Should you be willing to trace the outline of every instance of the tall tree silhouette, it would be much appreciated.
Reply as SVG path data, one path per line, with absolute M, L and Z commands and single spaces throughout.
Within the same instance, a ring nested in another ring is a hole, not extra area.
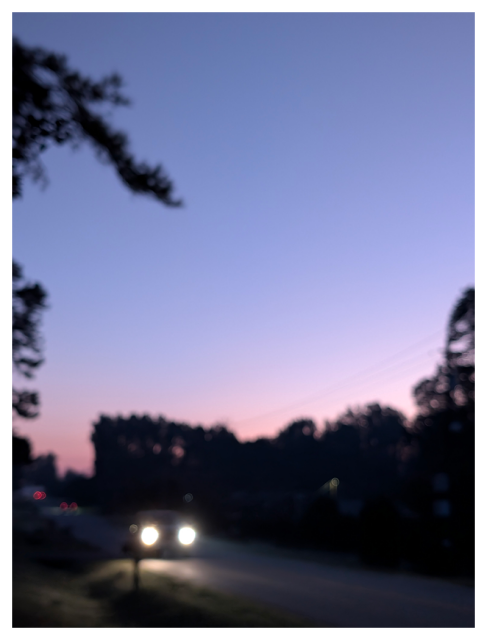
M 46 292 L 39 283 L 32 284 L 24 281 L 21 267 L 13 261 L 13 283 L 12 300 L 13 306 L 12 329 L 12 354 L 14 371 L 26 378 L 32 378 L 36 370 L 42 363 L 42 343 L 39 331 L 40 313 L 46 306 Z M 31 391 L 13 389 L 13 409 L 16 414 L 24 418 L 35 418 L 39 413 L 35 410 L 39 403 L 38 394 Z
M 474 401 L 475 364 L 475 291 L 472 287 L 465 290 L 461 297 L 455 305 L 449 319 L 443 362 L 439 365 L 434 376 L 420 381 L 413 390 L 414 396 L 421 413 L 426 414 L 457 407 L 473 405 Z
M 46 175 L 40 157 L 52 144 L 62 145 L 68 143 L 75 147 L 85 141 L 91 143 L 99 159 L 112 165 L 125 185 L 133 192 L 150 195 L 166 206 L 177 207 L 183 203 L 173 197 L 174 185 L 160 165 L 152 166 L 135 160 L 129 150 L 128 138 L 124 133 L 113 129 L 105 118 L 96 112 L 96 107 L 110 105 L 114 106 L 129 105 L 129 100 L 120 91 L 122 83 L 120 76 L 113 74 L 96 82 L 69 68 L 66 57 L 38 48 L 28 48 L 14 37 L 12 63 L 13 98 L 12 151 L 12 188 L 13 198 L 21 197 L 25 177 L 46 181 Z M 40 311 L 45 308 L 46 292 L 39 283 L 21 285 L 22 268 L 13 261 L 13 368 L 26 377 L 31 378 L 34 372 L 42 363 L 39 329 Z M 33 418 L 39 414 L 35 409 L 39 403 L 38 393 L 30 391 L 20 391 L 13 389 L 13 411 L 22 418 Z
M 420 412 L 413 424 L 413 438 L 417 451 L 417 458 L 413 461 L 411 495 L 417 509 L 422 513 L 429 542 L 424 551 L 426 564 L 432 565 L 436 570 L 443 566 L 456 566 L 473 573 L 475 554 L 475 449 L 475 293 L 473 287 L 465 291 L 454 307 L 449 319 L 443 360 L 433 377 L 421 381 L 413 390 Z M 449 559 L 445 558 L 444 540 L 448 541 Z M 438 510 L 442 503 L 444 507 L 443 513 Z

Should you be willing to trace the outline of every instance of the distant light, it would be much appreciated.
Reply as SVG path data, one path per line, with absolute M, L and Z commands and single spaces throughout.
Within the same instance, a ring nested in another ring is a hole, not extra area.
M 158 454 L 161 452 L 162 448 L 160 444 L 155 444 L 153 447 L 153 453 L 157 455 Z
M 41 499 L 45 499 L 46 497 L 46 493 L 42 491 L 41 494 Z
M 33 497 L 35 500 L 39 500 L 42 499 L 42 492 L 38 491 L 35 491 L 33 495 Z
M 151 545 L 155 543 L 159 536 L 158 531 L 153 527 L 147 527 L 142 530 L 141 537 L 143 543 L 147 545 Z
M 136 533 L 138 529 L 138 526 L 134 524 L 132 524 L 131 526 L 130 524 L 129 530 L 132 534 Z
M 172 455 L 174 459 L 179 460 L 185 455 L 185 451 L 184 448 L 179 445 L 173 445 L 169 450 Z
M 178 537 L 179 541 L 184 545 L 188 545 L 192 543 L 194 540 L 196 535 L 194 530 L 192 528 L 188 527 L 184 527 L 179 530 Z
M 60 505 L 60 507 L 63 511 L 64 510 L 68 509 L 68 504 L 66 502 L 62 502 Z
M 339 484 L 339 479 L 337 478 L 333 478 L 330 483 L 333 487 L 337 487 Z
M 190 502 L 193 500 L 193 495 L 190 493 L 188 493 L 184 495 L 184 500 L 189 503 Z
M 71 510 L 75 510 L 79 507 L 78 506 L 76 502 L 72 502 L 69 506 L 69 509 Z

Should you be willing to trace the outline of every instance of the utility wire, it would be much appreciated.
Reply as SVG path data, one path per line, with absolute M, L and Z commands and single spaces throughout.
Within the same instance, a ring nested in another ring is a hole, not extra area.
M 415 362 L 411 367 L 411 363 L 405 370 L 401 371 L 396 371 L 393 375 L 389 375 L 386 382 L 399 380 L 407 376 L 416 369 L 419 363 Z M 362 388 L 363 387 L 367 388 L 369 386 L 377 383 L 377 381 L 369 380 L 364 380 L 359 382 L 355 386 L 355 390 L 357 386 Z M 340 401 L 347 398 L 348 394 L 332 398 L 335 401 Z M 422 355 L 428 355 L 431 353 L 429 352 Z M 362 389 L 359 390 L 362 391 Z
M 365 385 L 376 384 L 385 374 L 388 375 L 388 379 L 398 379 L 397 373 L 399 373 L 399 379 L 405 373 L 407 374 L 418 366 L 418 360 L 424 360 L 424 356 L 431 356 L 431 350 L 429 350 L 404 361 L 391 365 L 384 370 L 373 373 L 361 380 L 360 379 L 350 385 L 347 378 L 336 385 L 318 394 L 313 395 L 287 406 L 259 416 L 243 420 L 232 424 L 239 424 L 256 420 L 283 412 L 290 409 L 294 409 L 311 404 L 320 400 L 331 397 L 335 400 L 337 400 L 333 393 L 343 390 L 346 386 L 350 389 L 355 389 Z M 397 375 L 390 376 L 390 371 L 398 368 L 402 368 L 407 365 L 406 371 L 392 371 Z
M 272 416 L 287 410 L 297 408 L 322 398 L 333 392 L 341 389 L 351 381 L 362 378 L 368 374 L 376 375 L 388 370 L 391 366 L 384 368 L 385 364 L 396 359 L 400 356 L 413 350 L 439 336 L 444 331 L 436 331 L 436 332 L 386 358 L 378 363 L 342 380 L 322 391 L 306 397 L 293 403 L 272 411 L 254 417 L 232 422 L 235 426 Z M 401 365 L 410 360 L 408 360 L 397 363 Z M 380 370 L 372 374 L 378 368 Z M 415 355 L 414 359 L 419 357 Z M 423 352 L 422 356 L 426 355 Z

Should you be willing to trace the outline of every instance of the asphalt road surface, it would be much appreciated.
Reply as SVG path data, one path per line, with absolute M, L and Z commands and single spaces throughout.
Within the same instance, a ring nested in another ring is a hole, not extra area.
M 244 544 L 206 538 L 197 541 L 192 557 L 180 559 L 146 559 L 141 562 L 141 569 L 170 575 L 221 591 L 238 595 L 306 617 L 319 626 L 346 627 L 474 627 L 474 588 L 440 580 L 396 572 L 372 571 L 292 559 L 275 554 L 266 555 Z M 106 557 L 120 557 L 120 549 L 126 537 L 125 530 L 113 526 L 101 516 L 83 515 L 66 517 L 49 515 L 63 526 L 69 526 L 76 537 L 96 545 L 106 553 Z

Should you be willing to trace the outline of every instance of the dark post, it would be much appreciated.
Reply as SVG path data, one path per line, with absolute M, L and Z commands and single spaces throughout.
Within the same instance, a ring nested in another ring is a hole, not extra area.
M 134 590 L 137 591 L 139 590 L 140 580 L 140 576 L 139 565 L 140 559 L 136 557 L 134 557 Z

